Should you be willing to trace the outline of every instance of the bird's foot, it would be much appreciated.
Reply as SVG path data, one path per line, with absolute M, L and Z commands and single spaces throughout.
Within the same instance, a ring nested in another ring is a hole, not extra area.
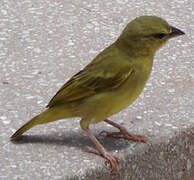
M 140 135 L 136 135 L 128 133 L 126 130 L 120 130 L 119 132 L 115 132 L 101 131 L 100 134 L 104 134 L 109 137 L 114 136 L 112 137 L 117 136 L 118 136 L 122 135 L 125 139 L 130 140 L 136 142 L 141 142 L 146 143 L 147 141 L 148 140 L 144 137 Z
M 109 120 L 103 120 L 107 123 L 119 129 L 119 132 L 113 132 L 103 131 L 99 133 L 101 134 L 105 134 L 107 136 L 118 136 L 122 135 L 125 139 L 130 140 L 137 142 L 141 142 L 145 143 L 147 142 L 147 138 L 144 137 L 140 135 L 136 135 L 128 133 L 126 129 L 118 124 L 115 123 Z
M 118 166 L 118 164 L 120 160 L 118 157 L 113 155 L 104 149 L 101 149 L 101 151 L 99 151 L 91 147 L 87 146 L 86 148 L 88 152 L 96 154 L 101 156 L 106 159 L 108 160 L 105 162 L 106 167 L 107 166 L 110 166 L 112 170 L 120 174 Z

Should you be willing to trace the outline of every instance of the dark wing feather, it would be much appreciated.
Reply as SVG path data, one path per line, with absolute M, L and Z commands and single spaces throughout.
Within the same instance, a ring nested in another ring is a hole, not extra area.
M 120 86 L 130 75 L 132 71 L 131 64 L 125 61 L 121 62 L 114 57 L 111 61 L 110 56 L 108 59 L 104 58 L 103 57 L 103 61 L 96 59 L 98 60 L 92 62 L 81 71 L 72 77 L 68 82 L 64 84 L 56 94 L 51 100 L 47 106 L 47 107 L 51 107 L 56 105 L 63 104 L 73 101 L 79 100 L 95 94 L 99 92 L 110 90 L 114 89 Z

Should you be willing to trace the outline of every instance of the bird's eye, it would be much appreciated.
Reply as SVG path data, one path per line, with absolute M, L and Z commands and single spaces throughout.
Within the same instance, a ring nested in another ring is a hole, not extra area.
M 154 37 L 160 39 L 164 38 L 166 35 L 165 33 L 157 33 L 159 34 L 154 34 Z

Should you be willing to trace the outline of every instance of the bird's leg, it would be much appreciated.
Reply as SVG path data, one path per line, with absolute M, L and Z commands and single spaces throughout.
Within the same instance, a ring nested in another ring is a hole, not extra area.
M 141 142 L 146 143 L 147 141 L 148 140 L 144 137 L 139 135 L 129 134 L 126 129 L 118 124 L 107 119 L 106 119 L 103 121 L 119 129 L 119 132 L 111 132 L 103 131 L 99 134 L 104 134 L 105 132 L 106 136 L 114 136 L 121 135 L 128 140 L 131 140 L 137 142 Z
M 88 136 L 96 146 L 97 148 L 97 150 L 90 147 L 87 147 L 88 151 L 92 153 L 94 153 L 98 155 L 100 155 L 109 161 L 111 167 L 115 172 L 119 173 L 118 164 L 118 163 L 120 160 L 119 158 L 109 153 L 100 143 L 96 138 L 91 132 L 89 129 L 90 128 L 85 128 L 83 129 Z

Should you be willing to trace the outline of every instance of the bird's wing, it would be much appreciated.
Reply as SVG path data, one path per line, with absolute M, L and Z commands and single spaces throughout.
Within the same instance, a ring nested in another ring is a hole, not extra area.
M 100 92 L 112 90 L 119 87 L 125 80 L 129 77 L 133 70 L 130 63 L 127 61 L 119 62 L 123 60 L 117 60 L 114 56 L 112 60 L 111 61 L 110 56 L 106 56 L 108 57 L 103 57 L 103 60 L 96 59 L 78 73 L 73 76 L 69 81 L 62 86 L 56 94 L 51 100 L 47 106 L 47 107 L 51 107 L 56 105 L 63 104 L 73 101 L 88 97 L 97 93 Z

